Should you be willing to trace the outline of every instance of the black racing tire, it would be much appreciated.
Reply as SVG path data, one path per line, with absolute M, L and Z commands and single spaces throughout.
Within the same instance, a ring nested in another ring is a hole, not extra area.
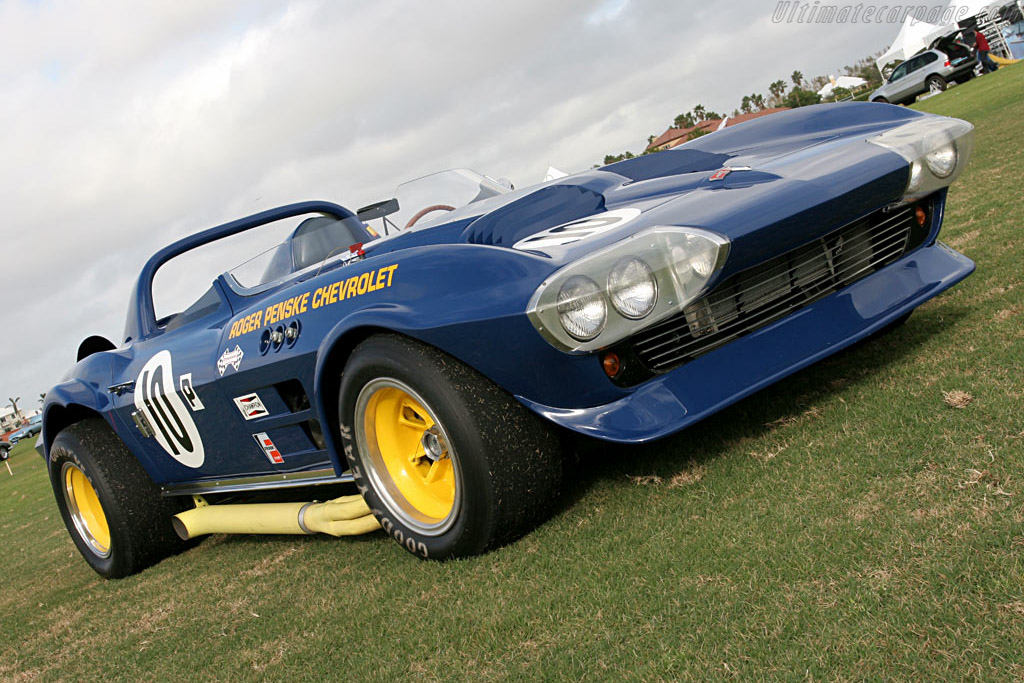
M 890 102 L 885 98 L 883 97 L 878 97 L 873 100 L 872 101 L 876 103 L 884 103 L 886 104 Z
M 182 541 L 173 530 L 171 517 L 189 507 L 185 499 L 164 497 L 137 460 L 102 419 L 92 418 L 71 425 L 58 433 L 50 450 L 49 474 L 56 500 L 65 524 L 76 546 L 86 561 L 97 573 L 106 578 L 121 578 L 138 572 L 195 544 L 191 541 Z
M 947 82 L 943 77 L 938 74 L 932 74 L 925 80 L 929 90 L 933 90 L 944 91 L 947 87 Z
M 373 335 L 355 348 L 342 373 L 339 401 L 340 436 L 358 488 L 384 530 L 408 551 L 421 558 L 441 560 L 476 555 L 518 539 L 548 518 L 558 497 L 562 471 L 560 440 L 557 433 L 496 385 L 453 357 L 409 338 L 390 334 Z

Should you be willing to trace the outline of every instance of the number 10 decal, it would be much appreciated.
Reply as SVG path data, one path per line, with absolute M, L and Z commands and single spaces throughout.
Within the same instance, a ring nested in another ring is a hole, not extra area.
M 184 402 L 175 390 L 171 353 L 165 349 L 153 356 L 140 371 L 135 387 L 134 400 L 136 408 L 145 414 L 153 427 L 154 437 L 166 453 L 185 466 L 195 468 L 201 467 L 205 459 L 204 447 L 198 430 Z

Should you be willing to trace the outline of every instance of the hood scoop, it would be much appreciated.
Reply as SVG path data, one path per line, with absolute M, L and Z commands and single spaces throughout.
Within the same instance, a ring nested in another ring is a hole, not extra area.
M 733 155 L 729 154 L 708 152 L 690 148 L 669 150 L 653 154 L 643 155 L 606 166 L 601 170 L 618 174 L 636 182 L 662 177 L 713 171 L 722 168 Z
M 600 176 L 596 174 L 586 177 L 580 177 L 578 184 L 560 184 L 548 186 L 531 193 L 472 222 L 463 233 L 463 241 L 472 244 L 490 245 L 510 248 L 522 239 L 556 226 L 605 211 L 605 190 L 620 184 L 623 179 L 617 176 Z

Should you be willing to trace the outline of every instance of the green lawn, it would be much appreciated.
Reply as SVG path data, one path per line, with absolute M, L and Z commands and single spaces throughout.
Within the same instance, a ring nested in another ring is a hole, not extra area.
M 41 459 L 22 443 L 12 453 L 13 478 L 0 466 L 0 680 L 178 679 L 488 680 L 865 679 L 1011 679 L 1024 677 L 1024 313 L 1024 201 L 1024 64 L 1017 64 L 919 103 L 919 109 L 966 118 L 977 125 L 973 165 L 951 192 L 943 239 L 978 262 L 974 276 L 920 309 L 903 328 L 817 365 L 668 440 L 644 447 L 586 445 L 572 458 L 562 505 L 552 520 L 523 540 L 487 556 L 442 564 L 417 561 L 381 533 L 355 539 L 216 537 L 133 578 L 109 582 L 99 579 L 78 555 L 61 524 Z

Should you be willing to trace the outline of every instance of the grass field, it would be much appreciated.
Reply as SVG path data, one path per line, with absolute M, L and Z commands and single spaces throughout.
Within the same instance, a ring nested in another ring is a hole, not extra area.
M 943 239 L 978 262 L 973 277 L 920 308 L 904 327 L 810 368 L 670 439 L 645 447 L 589 445 L 576 454 L 567 473 L 564 500 L 553 519 L 523 540 L 483 557 L 442 564 L 416 561 L 381 533 L 346 541 L 318 538 L 218 537 L 127 580 L 100 580 L 78 555 L 60 521 L 41 459 L 22 443 L 12 453 L 13 478 L 0 469 L 0 680 L 190 679 L 475 680 L 651 680 L 757 678 L 930 680 L 1024 678 L 1024 250 L 1024 64 L 1017 64 L 922 102 L 918 108 L 968 119 L 977 125 L 975 160 L 951 193 Z

